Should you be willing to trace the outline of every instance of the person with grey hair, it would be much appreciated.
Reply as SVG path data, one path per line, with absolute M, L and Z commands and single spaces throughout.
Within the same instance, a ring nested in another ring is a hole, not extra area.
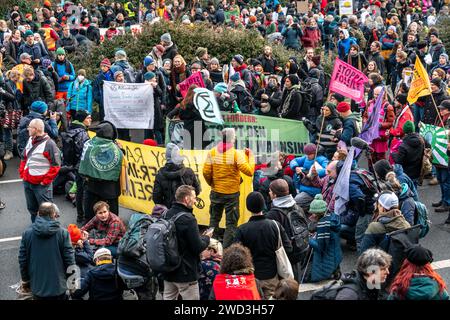
M 20 176 L 23 180 L 24 189 L 27 208 L 31 216 L 32 222 L 35 222 L 39 207 L 43 202 L 52 202 L 53 196 L 53 187 L 52 182 L 56 177 L 60 169 L 61 163 L 61 154 L 56 144 L 44 131 L 45 126 L 43 120 L 39 119 L 34 119 L 29 122 L 28 128 L 29 138 L 24 151 L 19 170 Z
M 222 141 L 214 148 L 209 151 L 203 169 L 203 176 L 212 189 L 210 196 L 211 203 L 210 208 L 210 226 L 215 228 L 215 236 L 216 240 L 219 229 L 219 223 L 222 217 L 224 208 L 226 215 L 226 227 L 223 242 L 225 248 L 232 244 L 237 227 L 239 216 L 239 201 L 241 177 L 241 172 L 249 177 L 253 176 L 255 163 L 253 155 L 249 149 L 245 149 L 245 154 L 235 149 L 236 133 L 234 128 L 224 128 L 222 131 Z
M 23 233 L 19 253 L 19 262 L 21 277 L 21 283 L 22 291 L 27 291 L 32 293 L 33 299 L 42 300 L 67 300 L 66 293 L 67 287 L 66 274 L 70 272 L 70 267 L 75 266 L 75 259 L 74 250 L 71 244 L 70 236 L 68 231 L 60 226 L 60 222 L 56 220 L 59 216 L 59 209 L 55 204 L 48 202 L 44 202 L 39 206 L 38 215 L 34 223 Z
M 392 257 L 387 253 L 380 249 L 369 249 L 361 254 L 356 263 L 356 270 L 349 274 L 344 275 L 343 279 L 344 285 L 337 294 L 335 300 L 380 300 L 384 299 L 383 291 L 381 289 L 389 274 L 389 268 L 392 262 Z

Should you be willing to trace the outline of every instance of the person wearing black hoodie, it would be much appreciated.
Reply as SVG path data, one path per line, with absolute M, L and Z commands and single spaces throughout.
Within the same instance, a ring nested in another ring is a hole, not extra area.
M 323 95 L 324 89 L 319 83 L 320 74 L 320 70 L 316 68 L 311 68 L 308 73 L 308 77 L 305 79 L 303 84 L 311 88 L 312 99 L 309 110 L 308 117 L 312 122 L 319 116 L 322 105 L 323 107 L 324 97 Z
M 302 106 L 302 96 L 300 90 L 299 79 L 296 74 L 291 74 L 286 78 L 282 98 L 282 102 L 278 110 L 279 116 L 282 118 L 297 120 L 299 120 L 303 117 L 306 117 L 308 114 L 308 110 Z
M 163 205 L 170 209 L 175 200 L 175 194 L 177 189 L 182 185 L 189 185 L 194 187 L 197 196 L 200 194 L 201 190 L 200 182 L 192 169 L 184 166 L 183 162 L 184 158 L 180 154 L 180 150 L 178 146 L 172 143 L 168 143 L 166 147 L 166 164 L 160 169 L 156 175 L 153 190 L 153 200 L 155 204 Z
M 413 180 L 416 186 L 421 173 L 424 148 L 425 147 L 423 138 L 417 133 L 415 131 L 415 127 L 413 122 L 407 120 L 403 127 L 403 131 L 405 135 L 399 148 L 397 153 L 393 153 L 392 157 L 395 163 L 402 165 L 405 173 Z

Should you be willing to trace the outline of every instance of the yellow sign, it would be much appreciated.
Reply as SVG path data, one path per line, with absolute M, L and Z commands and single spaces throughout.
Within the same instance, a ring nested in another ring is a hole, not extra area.
M 155 204 L 152 200 L 153 187 L 156 175 L 159 169 L 165 165 L 165 148 L 157 147 L 152 147 L 141 144 L 118 140 L 126 152 L 127 166 L 128 192 L 123 190 L 118 202 L 125 207 L 140 212 L 150 214 Z M 209 225 L 210 214 L 209 216 L 210 199 L 209 197 L 211 189 L 203 177 L 203 167 L 208 151 L 202 150 L 182 150 L 181 154 L 187 157 L 185 158 L 184 165 L 192 169 L 199 179 L 202 191 L 198 196 L 198 200 L 194 208 L 194 213 L 200 225 Z M 241 174 L 243 181 L 240 187 L 240 214 L 239 225 L 248 221 L 251 213 L 246 210 L 246 197 L 252 190 L 252 178 Z M 220 227 L 225 227 L 225 212 L 220 223 Z
M 430 95 L 431 91 L 430 86 L 431 86 L 429 78 L 427 73 L 419 58 L 416 58 L 413 76 L 410 89 L 408 93 L 407 101 L 411 104 L 416 102 L 419 97 Z

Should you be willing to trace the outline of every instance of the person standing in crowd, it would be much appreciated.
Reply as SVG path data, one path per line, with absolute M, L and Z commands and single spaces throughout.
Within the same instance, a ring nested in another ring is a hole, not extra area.
M 299 79 L 296 74 L 292 74 L 287 76 L 285 80 L 284 87 L 281 104 L 278 109 L 279 117 L 289 119 L 295 120 L 299 120 L 304 117 L 308 117 L 309 106 L 304 106 L 302 102 L 302 96 L 300 90 Z
M 105 115 L 104 107 L 103 92 L 103 85 L 104 81 L 114 81 L 114 75 L 111 70 L 111 63 L 107 57 L 101 61 L 100 66 L 100 70 L 92 85 L 93 91 L 93 100 L 98 103 L 99 107 L 99 120 L 103 122 Z
M 70 33 L 70 27 L 66 25 L 66 26 L 63 27 L 62 31 L 62 35 L 57 43 L 58 48 L 62 48 L 66 52 L 70 54 L 71 53 L 75 52 L 78 46 L 78 42 L 74 36 Z M 56 55 L 58 55 L 57 52 Z
M 261 289 L 261 285 L 259 280 L 255 278 L 255 269 L 250 249 L 236 242 L 224 250 L 223 258 L 220 267 L 220 273 L 216 275 L 213 284 L 209 298 L 209 300 L 261 300 L 264 295 Z M 229 286 L 230 281 L 238 285 Z
M 433 255 L 431 251 L 418 244 L 412 244 L 406 251 L 406 257 L 399 271 L 393 281 L 390 287 L 390 294 L 387 300 L 449 300 L 449 296 L 447 290 L 447 285 L 443 279 L 433 268 L 431 264 L 433 261 Z
M 339 39 L 341 39 L 337 42 L 337 46 L 339 59 L 344 60 L 345 58 L 349 53 L 351 45 L 357 44 L 355 39 L 352 36 L 351 38 L 347 29 L 340 29 L 339 32 Z
M 253 155 L 249 149 L 245 149 L 245 156 L 241 151 L 237 151 L 234 147 L 236 140 L 236 134 L 234 128 L 224 128 L 222 131 L 222 141 L 208 153 L 205 164 L 203 168 L 203 175 L 207 183 L 211 188 L 210 198 L 211 202 L 210 209 L 210 227 L 214 227 L 214 237 L 217 238 L 219 223 L 222 218 L 224 208 L 226 215 L 226 227 L 223 242 L 224 248 L 228 247 L 233 241 L 235 235 L 240 214 L 239 202 L 241 177 L 241 172 L 249 177 L 253 176 L 255 163 Z
M 190 77 L 191 73 L 187 68 L 186 63 L 184 59 L 181 55 L 177 54 L 173 59 L 172 69 L 170 73 L 171 81 L 171 94 L 173 98 L 173 101 L 181 102 L 184 99 L 180 92 L 178 84 Z
M 263 69 L 265 74 L 274 74 L 282 69 L 278 66 L 278 61 L 273 56 L 273 52 L 271 47 L 269 46 L 264 46 L 264 51 L 262 55 L 258 57 L 258 60 L 261 61 Z
M 66 59 L 66 51 L 61 47 L 56 50 L 56 59 L 52 65 L 58 76 L 58 84 L 56 90 L 55 99 L 63 99 L 66 101 L 68 98 L 67 93 L 71 85 L 76 78 L 75 71 L 73 66 L 71 62 Z
M 335 134 L 335 142 L 343 141 L 347 147 L 351 147 L 351 138 L 356 137 L 361 133 L 362 123 L 361 113 L 353 113 L 351 110 L 351 106 L 346 102 L 339 102 L 336 109 L 342 119 L 343 126 L 341 131 L 338 129 Z
M 235 73 L 238 73 L 245 85 L 245 87 L 249 92 L 253 93 L 255 88 L 257 88 L 257 84 L 253 82 L 250 70 L 248 69 L 247 64 L 244 63 L 244 57 L 240 54 L 233 56 L 233 57 L 231 61 L 231 65 L 234 69 Z
M 347 56 L 346 56 L 344 61 L 361 71 L 363 71 L 367 66 L 368 62 L 366 56 L 363 51 L 360 51 L 360 48 L 358 44 L 351 44 L 349 52 Z
M 118 216 L 111 212 L 108 203 L 100 201 L 95 203 L 92 209 L 95 215 L 90 221 L 81 228 L 83 241 L 88 240 L 89 244 L 95 249 L 106 247 L 115 258 L 117 255 L 117 247 L 119 242 L 126 232 L 126 228 L 123 222 Z
M 91 220 L 94 216 L 93 205 L 99 201 L 106 201 L 114 214 L 119 215 L 119 209 L 118 198 L 121 193 L 121 176 L 123 172 L 123 153 L 120 147 L 115 143 L 118 136 L 116 127 L 111 123 L 107 121 L 102 121 L 96 127 L 92 129 L 96 132 L 96 136 L 86 142 L 83 151 L 78 172 L 84 179 L 85 194 L 83 207 L 86 221 Z M 105 172 L 103 168 L 104 165 L 108 165 L 110 170 Z M 106 163 L 104 159 L 113 159 Z
M 164 48 L 164 52 L 162 56 L 162 60 L 169 59 L 173 61 L 174 60 L 176 55 L 178 55 L 178 50 L 177 46 L 172 40 L 170 33 L 164 33 L 160 38 L 161 42 L 160 43 Z
M 52 92 L 51 87 L 42 72 L 36 71 L 30 67 L 25 67 L 23 73 L 25 81 L 23 81 L 23 94 L 21 97 L 21 104 L 23 109 L 27 109 L 36 101 L 42 101 L 46 103 L 52 109 L 54 102 L 54 95 Z
M 70 112 L 72 119 L 79 110 L 83 110 L 89 112 L 87 113 L 92 113 L 92 88 L 91 83 L 86 77 L 86 71 L 83 69 L 79 69 L 77 73 L 78 74 L 76 80 L 71 83 L 68 90 L 67 97 L 67 105 L 66 110 Z
M 292 245 L 282 225 L 277 221 L 268 219 L 262 212 L 264 208 L 265 204 L 263 196 L 258 192 L 252 192 L 247 196 L 246 203 L 247 209 L 253 214 L 248 222 L 240 226 L 236 233 L 235 241 L 250 249 L 255 266 L 255 276 L 260 282 L 263 293 L 263 298 L 267 300 L 272 297 L 279 280 L 277 272 L 277 260 L 275 252 L 279 247 L 280 241 L 287 254 L 292 253 Z
M 66 292 L 67 288 L 67 282 L 66 277 L 71 267 L 75 266 L 74 250 L 71 244 L 70 237 L 68 231 L 62 228 L 57 220 L 59 216 L 59 209 L 55 204 L 48 202 L 44 202 L 40 204 L 35 222 L 23 233 L 19 251 L 19 262 L 21 278 L 21 286 L 24 291 L 31 291 L 34 300 L 67 300 Z
M 199 273 L 198 266 L 200 262 L 200 255 L 208 246 L 212 235 L 212 231 L 201 236 L 200 235 L 196 219 L 193 213 L 193 208 L 196 201 L 195 189 L 191 186 L 183 185 L 176 190 L 175 198 L 175 202 L 166 214 L 166 219 L 170 219 L 175 218 L 176 233 L 178 245 L 179 254 L 182 260 L 179 267 L 172 271 L 163 274 L 164 282 L 164 287 L 163 300 L 175 300 L 180 296 L 185 300 L 199 300 L 200 298 L 198 279 L 199 279 Z
M 385 70 L 385 61 L 383 57 L 380 52 L 381 50 L 382 45 L 379 41 L 375 41 L 371 43 L 370 48 L 370 55 L 368 60 L 371 61 L 375 61 L 376 64 L 379 71 L 381 75 L 383 75 Z
M 41 63 L 43 58 L 45 58 L 45 54 L 41 49 L 40 45 L 35 43 L 34 35 L 32 31 L 31 30 L 27 30 L 24 34 L 25 42 L 20 47 L 18 53 L 19 57 L 22 53 L 26 53 L 30 55 L 31 57 L 32 66 L 36 69 Z
M 184 157 L 180 155 L 180 150 L 178 146 L 172 143 L 168 143 L 166 147 L 166 163 L 163 167 L 159 169 L 156 175 L 153 190 L 153 202 L 164 206 L 170 209 L 175 200 L 176 189 L 182 185 L 186 185 L 193 186 L 197 196 L 201 193 L 201 188 L 199 180 L 191 168 L 187 167 L 183 164 Z
M 60 152 L 56 144 L 44 131 L 44 122 L 40 119 L 33 119 L 28 125 L 29 138 L 24 151 L 19 170 L 20 176 L 23 181 L 25 196 L 27 207 L 31 217 L 31 221 L 34 222 L 40 205 L 44 202 L 52 202 L 53 198 L 53 188 L 52 183 L 59 171 L 61 164 L 61 157 Z

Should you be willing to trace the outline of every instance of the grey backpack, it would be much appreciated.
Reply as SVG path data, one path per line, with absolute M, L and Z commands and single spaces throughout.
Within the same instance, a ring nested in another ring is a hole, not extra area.
M 147 261 L 151 269 L 155 272 L 167 273 L 173 271 L 179 267 L 182 261 L 182 256 L 179 252 L 177 238 L 175 222 L 181 217 L 187 214 L 187 212 L 181 212 L 169 219 L 165 219 L 165 215 L 149 226 L 146 235 L 146 243 L 147 247 L 146 254 Z

